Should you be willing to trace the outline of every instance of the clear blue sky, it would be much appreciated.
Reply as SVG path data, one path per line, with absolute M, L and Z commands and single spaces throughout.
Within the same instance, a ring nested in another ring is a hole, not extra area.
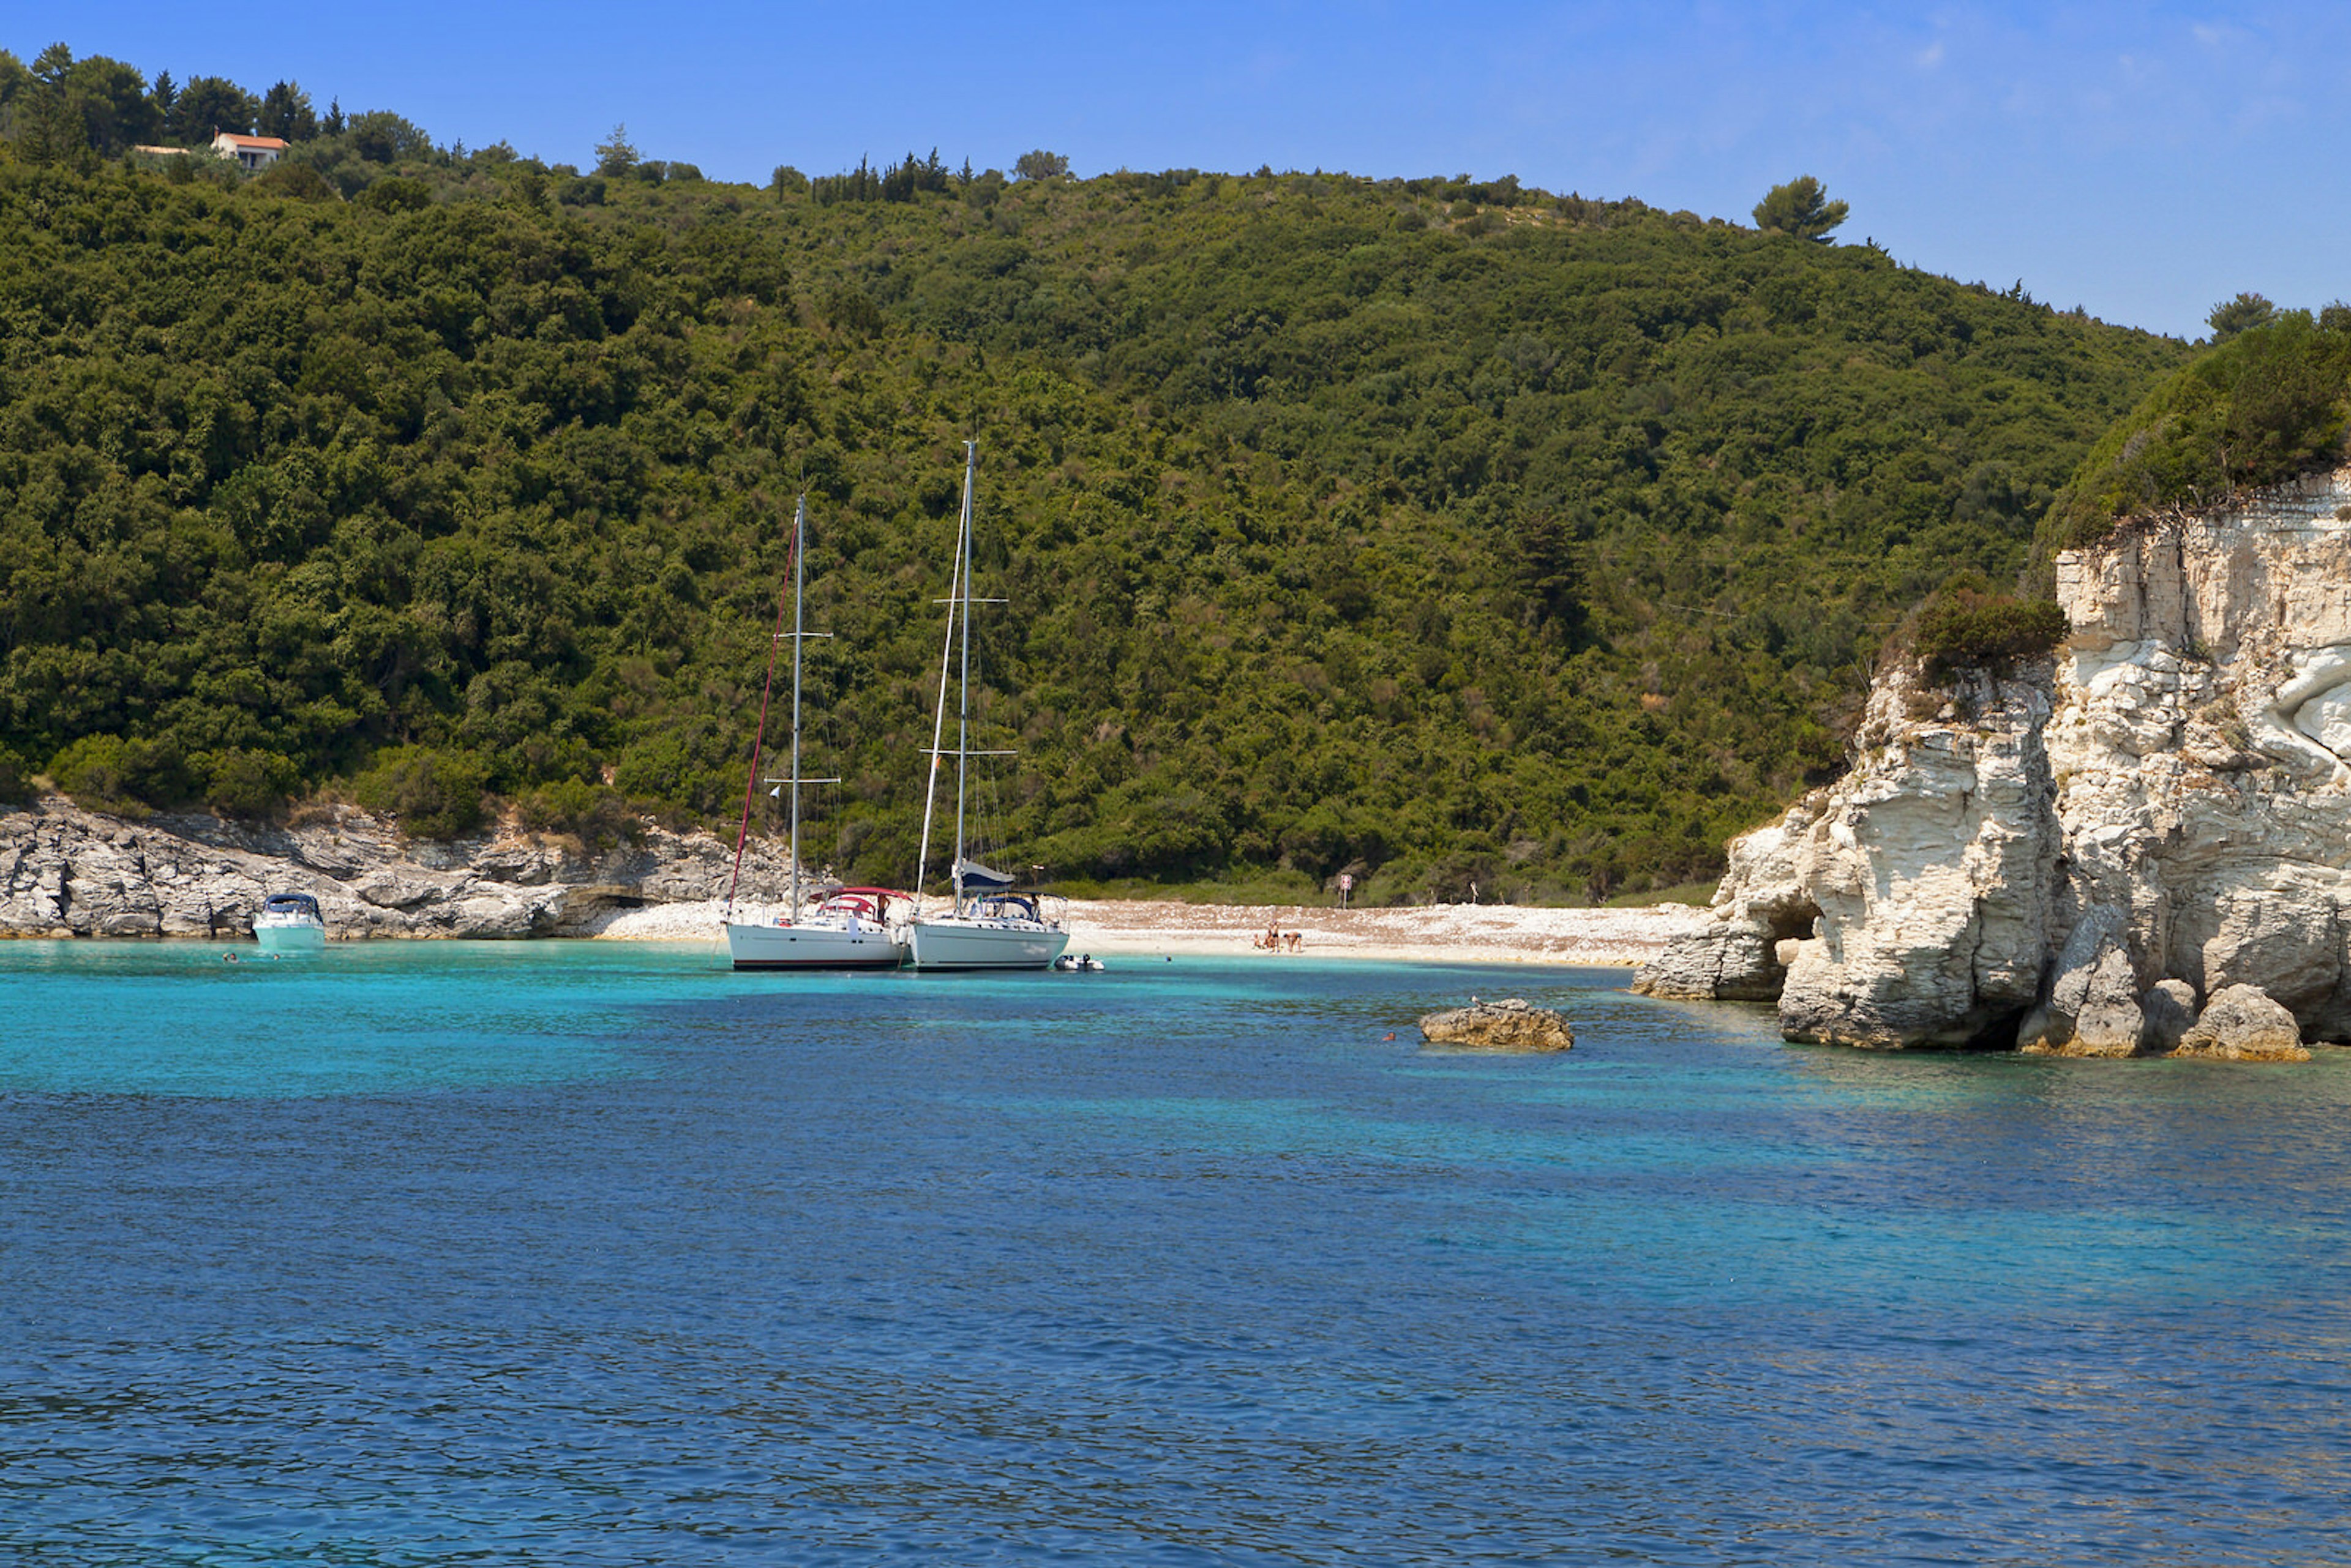
M 1874 237 L 1901 261 L 2136 325 L 2193 337 L 2212 303 L 2246 288 L 2310 308 L 2351 295 L 2351 8 L 2297 0 L 2277 5 L 1635 5 L 1198 0 L 1193 4 L 629 4 L 308 5 L 274 12 L 140 0 L 72 8 L 0 0 L 0 44 L 26 59 L 51 40 L 175 75 L 225 74 L 257 93 L 282 77 L 348 109 L 396 109 L 444 143 L 507 141 L 525 154 L 582 163 L 617 121 L 647 156 L 693 162 L 713 177 L 763 182 L 783 162 L 815 174 L 937 147 L 949 164 L 1003 165 L 1037 146 L 1069 155 L 1075 170 L 1322 168 L 1377 176 L 1468 172 L 1744 221 L 1766 187 L 1809 172 L 1853 206 L 1843 239 Z

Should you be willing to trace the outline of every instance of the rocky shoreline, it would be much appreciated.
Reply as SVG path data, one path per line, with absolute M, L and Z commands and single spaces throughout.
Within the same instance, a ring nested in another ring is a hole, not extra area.
M 647 823 L 638 841 L 598 853 L 563 836 L 507 832 L 448 843 L 407 843 L 392 827 L 350 807 L 334 807 L 294 827 L 239 824 L 204 815 L 156 815 L 135 822 L 85 811 L 58 796 L 0 814 L 0 937 L 223 937 L 246 936 L 266 894 L 301 891 L 318 897 L 333 938 L 507 938 L 593 936 L 629 910 L 725 898 L 732 868 L 733 848 L 705 834 L 681 835 Z M 785 879 L 784 856 L 762 841 L 746 849 L 744 886 L 772 890 Z
M 245 938 L 266 894 L 304 891 L 319 898 L 333 939 L 606 937 L 626 940 L 718 942 L 733 846 L 706 834 L 676 834 L 646 823 L 638 842 L 597 854 L 561 836 L 506 832 L 453 843 L 407 843 L 392 826 L 346 806 L 288 828 L 234 824 L 205 815 L 159 815 L 133 822 L 85 811 L 60 796 L 0 814 L 0 938 L 116 937 Z M 1679 905 L 1619 909 L 1567 909 L 1485 904 L 1346 910 L 1115 900 L 1071 902 L 1068 913 L 1072 949 L 1153 959 L 1245 955 L 1270 924 L 1300 936 L 1307 957 L 1628 967 L 1658 957 L 1668 942 L 1703 922 L 1703 912 Z M 745 850 L 742 900 L 758 908 L 786 883 L 782 846 L 755 840 Z

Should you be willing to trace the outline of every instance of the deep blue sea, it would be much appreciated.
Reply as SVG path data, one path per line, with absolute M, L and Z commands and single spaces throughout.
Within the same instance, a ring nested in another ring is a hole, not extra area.
M 1865 1053 L 1783 1045 L 1765 1012 L 1634 998 L 1617 971 L 1379 967 L 1292 958 L 1115 965 L 1097 976 L 734 976 L 710 948 L 606 944 L 383 944 L 225 965 L 221 945 L 0 943 L 0 1563 L 42 1564 L 875 1563 L 1353 1564 L 1589 1563 L 2312 1563 L 2351 1560 L 2351 1060 L 2290 1068 Z M 1562 1007 L 1579 1030 L 1573 1054 L 1528 1060 L 1423 1052 L 1412 1020 L 1478 991 Z

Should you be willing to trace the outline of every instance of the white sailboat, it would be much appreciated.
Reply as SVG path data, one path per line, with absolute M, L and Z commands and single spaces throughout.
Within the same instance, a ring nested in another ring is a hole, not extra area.
M 732 967 L 737 970 L 827 970 L 897 968 L 909 952 L 900 924 L 893 919 L 893 894 L 882 888 L 833 888 L 810 910 L 804 910 L 799 847 L 799 788 L 803 782 L 838 782 L 833 779 L 804 779 L 801 771 L 801 653 L 809 634 L 800 626 L 804 562 L 805 496 L 796 507 L 790 551 L 792 562 L 792 677 L 790 766 L 789 779 L 760 780 L 758 768 L 773 674 L 775 643 L 782 641 L 780 603 L 777 634 L 770 643 L 768 685 L 763 690 L 759 733 L 757 738 L 725 923 Z M 789 888 L 786 909 L 763 918 L 735 918 L 734 897 L 753 793 L 761 781 L 789 789 Z
M 969 859 L 966 854 L 967 775 L 969 758 L 1004 753 L 974 751 L 969 746 L 969 622 L 972 606 L 971 569 L 977 444 L 967 441 L 962 508 L 948 613 L 916 884 L 916 909 L 905 930 L 917 970 L 1046 969 L 1061 956 L 1070 939 L 1041 894 L 1012 892 L 1013 878 Z M 950 866 L 955 899 L 950 912 L 927 915 L 920 910 L 941 756 L 956 758 L 956 844 Z M 961 651 L 956 747 L 950 753 L 943 749 L 947 680 L 959 639 Z

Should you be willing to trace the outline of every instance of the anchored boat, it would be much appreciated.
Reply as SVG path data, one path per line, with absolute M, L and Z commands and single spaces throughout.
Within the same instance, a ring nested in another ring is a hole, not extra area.
M 1014 879 L 968 858 L 966 853 L 967 777 L 971 758 L 1008 754 L 970 748 L 970 613 L 975 603 L 971 580 L 976 444 L 967 441 L 961 517 L 949 597 L 947 624 L 915 890 L 916 908 L 905 930 L 917 970 L 1046 969 L 1061 956 L 1070 939 L 1060 919 L 1059 901 L 1040 894 L 1013 892 Z M 954 903 L 948 912 L 925 915 L 920 907 L 941 758 L 952 755 L 956 763 L 956 841 L 950 867 Z M 948 677 L 960 646 L 956 747 L 950 752 L 942 748 Z
M 297 893 L 284 893 L 266 895 L 262 911 L 254 919 L 254 936 L 263 950 L 274 953 L 313 951 L 323 949 L 327 933 L 320 907 L 313 894 Z
M 838 779 L 803 779 L 801 767 L 801 676 L 803 643 L 810 637 L 828 634 L 804 632 L 801 622 L 804 570 L 805 496 L 796 507 L 790 546 L 792 631 L 783 633 L 780 601 L 777 632 L 771 643 L 760 716 L 724 925 L 733 967 L 737 970 L 827 970 L 897 968 L 905 961 L 909 947 L 893 917 L 893 901 L 908 905 L 905 896 L 877 888 L 833 887 L 811 909 L 804 907 L 799 846 L 799 789 L 804 782 L 831 783 Z M 785 908 L 763 916 L 737 919 L 734 899 L 752 800 L 759 782 L 789 790 L 789 892 Z M 758 769 L 775 664 L 775 645 L 789 635 L 792 648 L 790 765 L 787 779 L 761 779 Z

